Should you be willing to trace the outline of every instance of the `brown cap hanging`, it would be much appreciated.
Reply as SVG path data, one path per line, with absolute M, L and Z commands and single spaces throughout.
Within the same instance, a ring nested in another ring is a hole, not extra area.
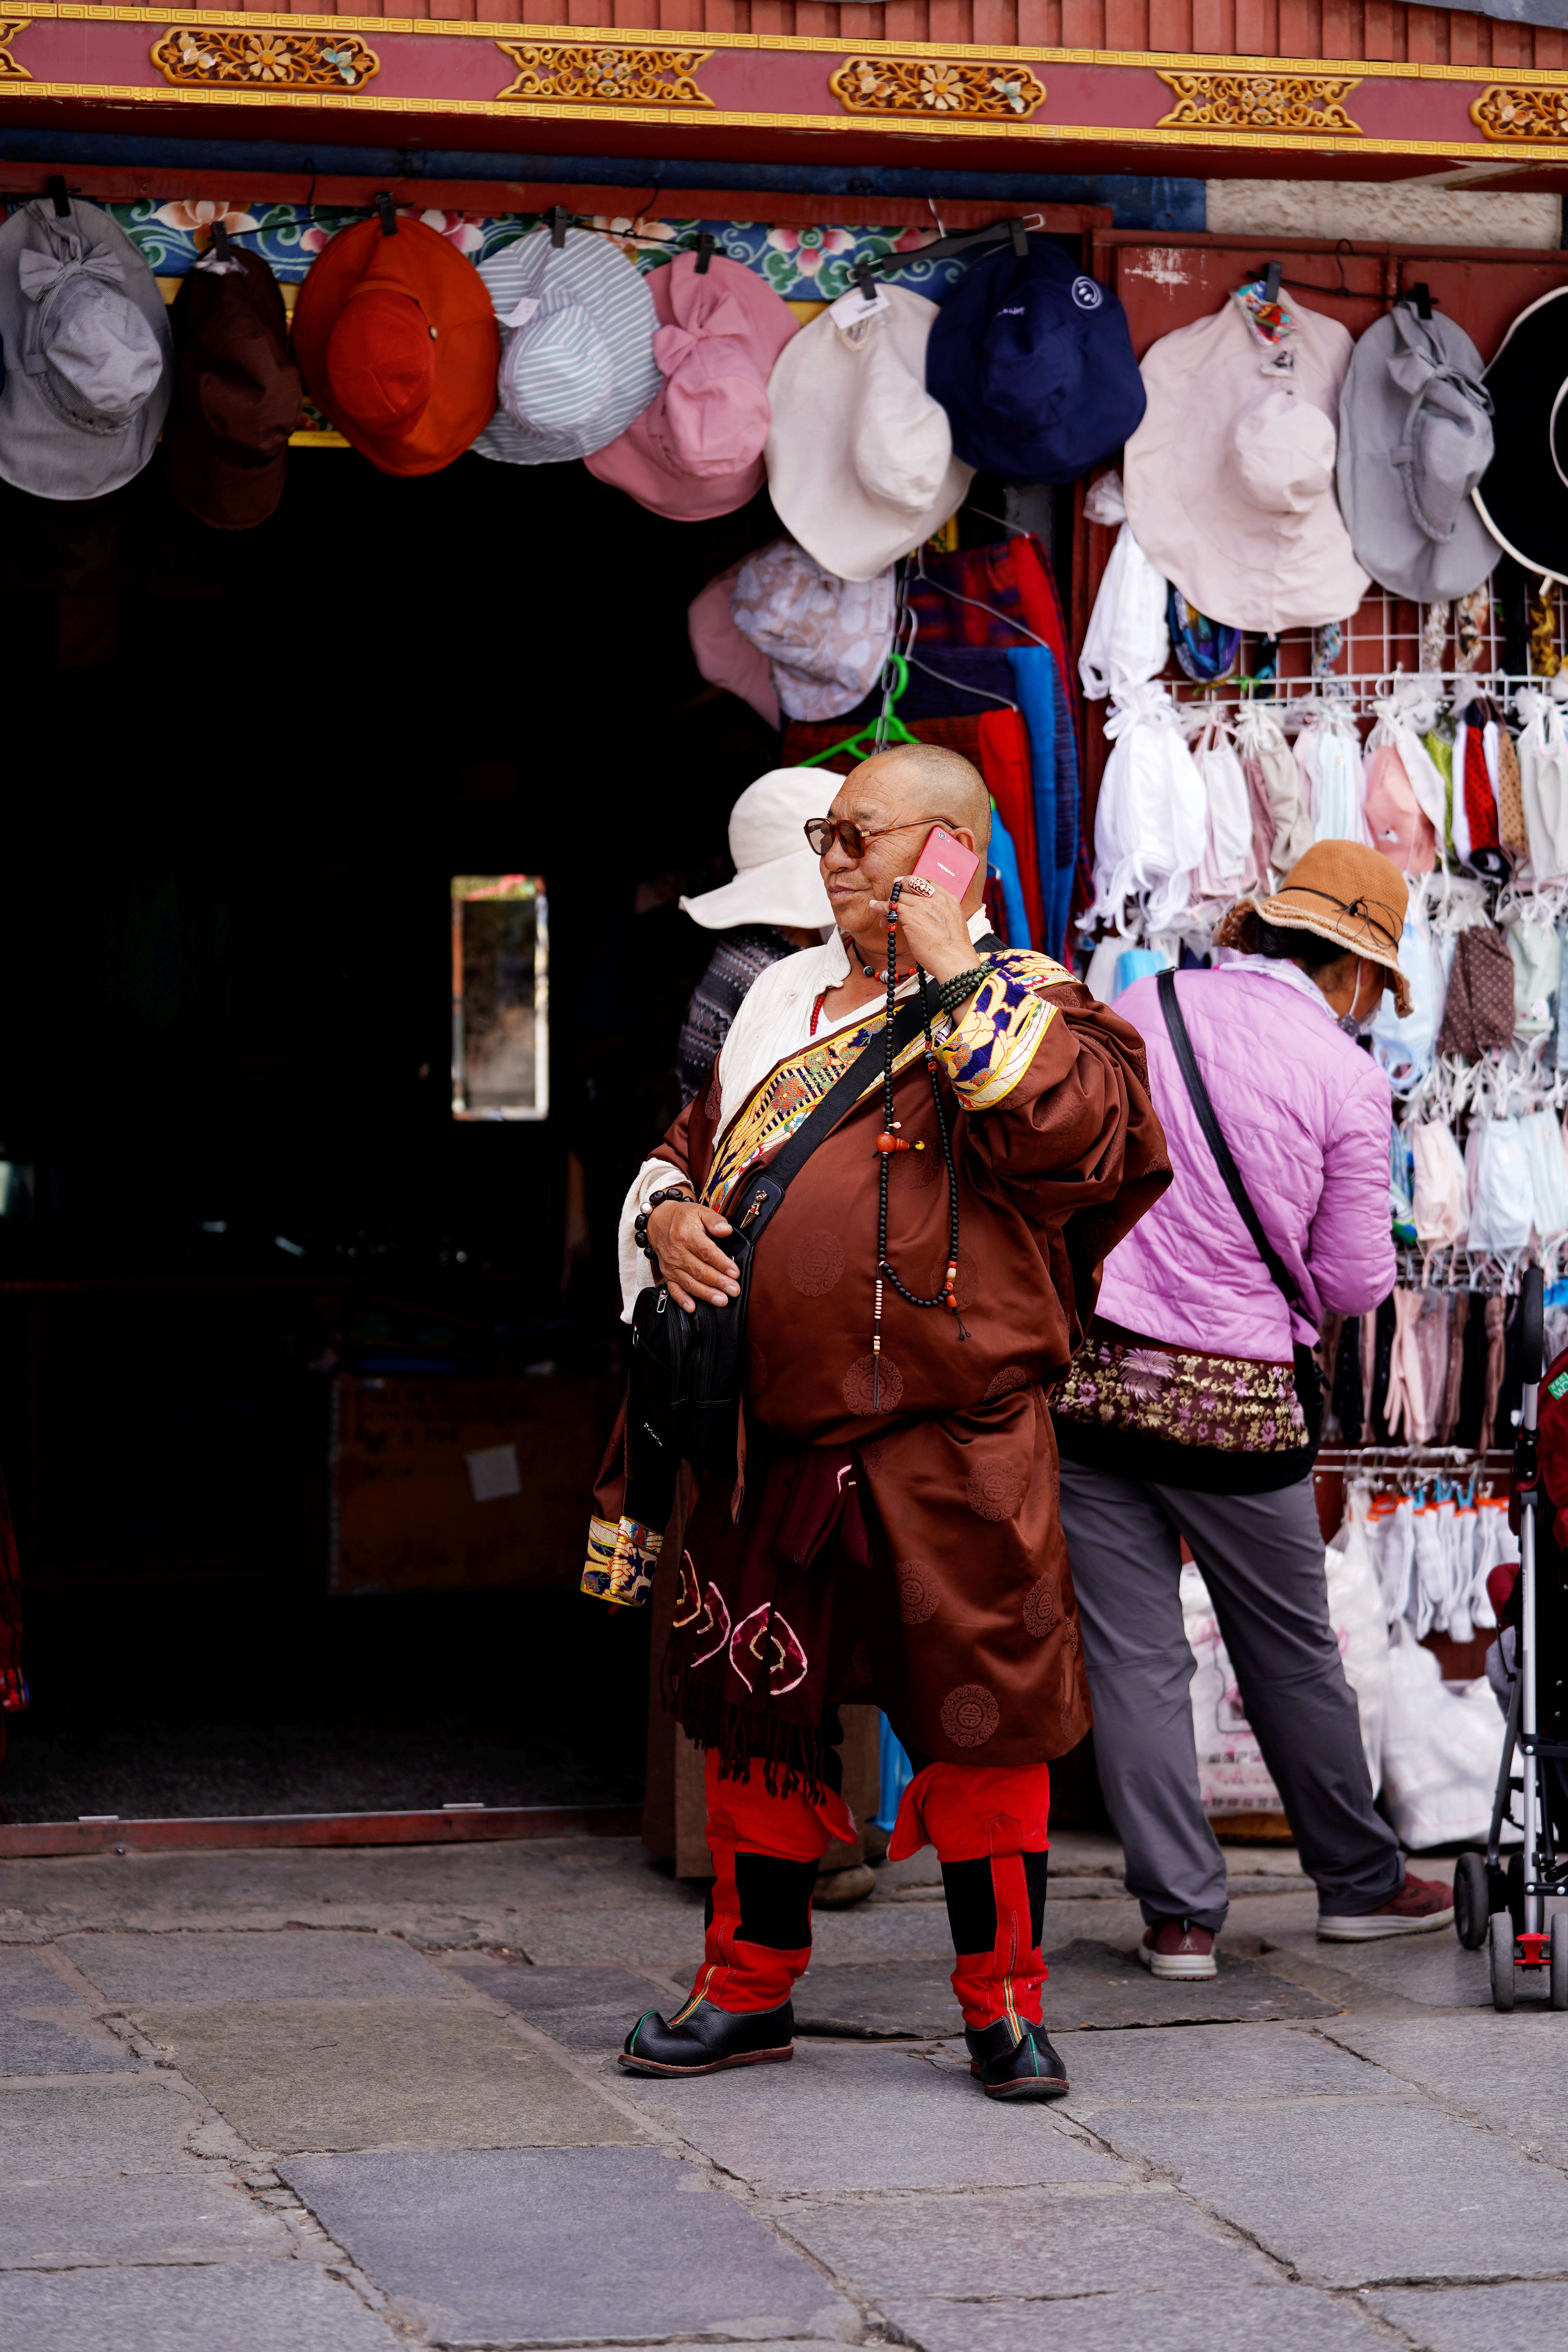
M 290 356 L 286 312 L 279 289 L 266 261 L 225 238 L 222 251 L 206 255 L 184 278 L 172 311 L 176 350 L 176 387 L 163 441 L 164 475 L 174 496 L 203 522 L 220 530 L 247 529 L 265 521 L 277 508 L 284 487 L 289 437 L 299 423 L 302 400 L 301 377 Z

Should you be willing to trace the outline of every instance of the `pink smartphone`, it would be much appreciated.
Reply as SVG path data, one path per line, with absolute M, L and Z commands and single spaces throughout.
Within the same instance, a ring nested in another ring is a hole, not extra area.
M 978 854 L 961 844 L 939 824 L 931 830 L 912 874 L 930 879 L 962 901 L 980 862 Z

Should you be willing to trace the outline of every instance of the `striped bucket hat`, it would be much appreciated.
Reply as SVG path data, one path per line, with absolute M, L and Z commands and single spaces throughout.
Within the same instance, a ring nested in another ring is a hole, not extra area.
M 609 238 L 593 232 L 567 230 L 564 246 L 553 248 L 548 230 L 541 227 L 479 264 L 503 335 L 496 415 L 474 445 L 479 455 L 500 461 L 525 465 L 574 461 L 592 454 L 617 437 L 652 402 L 664 382 L 652 351 L 658 314 L 641 274 Z

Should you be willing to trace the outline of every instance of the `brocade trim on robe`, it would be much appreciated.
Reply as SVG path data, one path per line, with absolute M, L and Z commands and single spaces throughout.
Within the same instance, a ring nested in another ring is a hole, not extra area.
M 721 1203 L 744 1171 L 781 1145 L 886 1026 L 885 1012 L 861 1025 L 837 1032 L 780 1062 L 752 1095 L 716 1146 L 712 1165 L 700 1196 L 706 1205 Z M 923 1039 L 918 1036 L 902 1049 L 895 1060 L 895 1075 L 924 1054 Z M 864 1090 L 868 1094 L 882 1083 L 879 1067 Z
M 664 1538 L 640 1522 L 623 1516 L 616 1523 L 595 1516 L 591 1518 L 586 1558 L 579 1589 L 584 1594 L 623 1605 L 640 1606 L 647 1601 Z
M 936 1050 L 964 1107 L 972 1112 L 988 1109 L 1005 1099 L 1023 1077 L 1058 1008 L 1038 993 L 1042 989 L 1071 981 L 1072 975 L 1050 959 L 1026 950 L 991 958 L 988 974 L 954 1024 L 936 1043 Z

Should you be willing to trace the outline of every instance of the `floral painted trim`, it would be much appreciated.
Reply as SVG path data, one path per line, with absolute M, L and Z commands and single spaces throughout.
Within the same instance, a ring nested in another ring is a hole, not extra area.
M 1072 975 L 1049 957 L 1019 950 L 992 958 L 988 976 L 944 1037 L 937 1042 L 937 1051 L 966 1110 L 985 1111 L 1002 1102 L 1022 1080 L 1058 1008 L 1043 1000 L 1043 989 L 1070 982 Z
M 1184 1352 L 1091 1333 L 1076 1353 L 1065 1381 L 1050 1401 L 1056 1419 L 1156 1436 L 1173 1443 L 1228 1452 L 1257 1454 L 1296 1452 L 1309 1443 L 1305 1420 L 1295 1388 L 1293 1365 Z
M 664 1538 L 642 1523 L 624 1517 L 615 1523 L 595 1517 L 591 1518 L 587 1553 L 580 1587 L 582 1593 L 620 1605 L 639 1606 L 647 1601 Z
M 718 1143 L 701 1197 L 708 1205 L 720 1205 L 744 1171 L 782 1145 L 885 1026 L 885 1012 L 865 1023 L 837 1032 L 777 1064 L 738 1113 Z M 895 1061 L 896 1075 L 924 1053 L 923 1040 L 918 1035 L 903 1046 Z M 879 1068 L 868 1080 L 860 1100 L 882 1085 Z

